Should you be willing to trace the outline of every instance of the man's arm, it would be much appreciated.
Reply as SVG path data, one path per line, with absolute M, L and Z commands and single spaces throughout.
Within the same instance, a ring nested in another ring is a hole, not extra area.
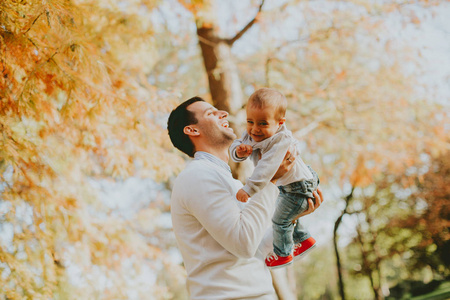
M 309 203 L 308 209 L 297 216 L 294 221 L 306 215 L 313 213 L 322 203 L 324 201 L 322 192 L 320 188 L 321 187 L 317 187 L 317 190 L 313 192 L 314 200 L 314 202 L 310 197 L 308 200 L 308 205 Z
M 214 170 L 207 170 L 207 171 L 192 177 L 193 174 L 184 174 L 182 186 L 178 186 L 173 192 L 173 197 L 179 197 L 184 200 L 181 203 L 190 214 L 197 219 L 200 223 L 217 242 L 228 251 L 238 257 L 248 258 L 254 256 L 261 241 L 267 229 L 270 225 L 275 206 L 275 200 L 278 194 L 278 190 L 276 186 L 272 184 L 268 184 L 261 192 L 257 193 L 242 211 L 238 206 L 236 201 L 220 178 Z

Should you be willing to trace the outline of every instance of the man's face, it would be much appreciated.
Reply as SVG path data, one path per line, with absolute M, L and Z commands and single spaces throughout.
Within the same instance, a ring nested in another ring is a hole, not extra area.
M 232 128 L 230 128 L 227 118 L 228 114 L 227 112 L 218 110 L 210 104 L 206 102 L 200 101 L 192 104 L 188 106 L 188 110 L 194 113 L 199 123 L 191 126 L 195 126 L 199 130 L 200 134 L 207 138 L 208 141 L 214 145 L 220 146 L 225 145 L 229 146 L 232 141 L 236 138 Z

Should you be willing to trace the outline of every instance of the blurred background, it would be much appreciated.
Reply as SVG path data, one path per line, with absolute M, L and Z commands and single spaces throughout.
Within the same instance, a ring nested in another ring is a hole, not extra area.
M 318 244 L 315 251 L 294 265 L 273 274 L 280 299 L 450 299 L 450 182 L 450 2 L 434 0 L 322 0 L 215 0 L 66 0 L 26 1 L 4 0 L 0 2 L 0 188 L 0 299 L 187 299 L 184 268 L 171 228 L 169 199 L 172 181 L 190 160 L 172 147 L 166 132 L 167 115 L 178 104 L 193 96 L 200 95 L 218 108 L 230 112 L 233 129 L 240 135 L 245 127 L 245 104 L 249 95 L 260 86 L 279 89 L 288 98 L 287 126 L 302 143 L 302 158 L 319 173 L 325 202 L 317 212 L 304 218 Z M 253 168 L 249 164 L 232 165 L 234 176 L 244 181 Z

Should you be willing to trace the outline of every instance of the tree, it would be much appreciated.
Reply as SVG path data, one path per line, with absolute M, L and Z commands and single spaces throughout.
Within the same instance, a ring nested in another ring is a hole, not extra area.
M 153 1 L 142 1 L 138 6 L 130 5 L 120 8 L 118 2 L 84 1 L 78 4 L 61 0 L 21 2 L 4 0 L 0 4 L 0 62 L 2 73 L 0 79 L 0 126 L 2 130 L 0 155 L 1 197 L 0 195 L 2 241 L 0 247 L 1 294 L 10 299 L 34 298 L 83 299 L 100 297 L 107 298 L 128 298 L 131 292 L 141 298 L 150 293 L 161 298 L 170 296 L 169 285 L 156 279 L 161 276 L 170 277 L 174 287 L 182 283 L 179 273 L 180 269 L 154 244 L 143 239 L 147 231 L 137 226 L 139 220 L 114 214 L 96 195 L 91 183 L 100 179 L 124 180 L 132 175 L 150 177 L 161 180 L 168 177 L 182 160 L 167 150 L 168 140 L 158 118 L 169 109 L 164 102 L 159 100 L 155 88 L 142 78 L 142 72 L 152 67 L 154 59 L 147 54 L 153 50 L 151 25 L 140 12 L 153 9 Z M 157 216 L 160 209 L 147 209 L 140 217 Z M 146 274 L 154 274 L 156 278 L 136 287 Z
M 450 261 L 447 254 L 450 246 L 450 213 L 448 205 L 448 200 L 450 196 L 448 181 L 450 169 L 450 161 L 448 152 L 446 152 L 436 157 L 432 157 L 428 169 L 426 173 L 417 178 L 415 191 L 411 196 L 419 208 L 423 205 L 424 207 L 415 211 L 414 213 L 403 219 L 392 219 L 390 226 L 394 227 L 397 226 L 422 234 L 420 242 L 410 249 L 412 255 L 409 261 L 409 268 L 412 270 L 420 270 L 428 266 L 433 272 L 438 279 L 448 279 L 450 275 Z
M 448 213 L 443 202 L 448 198 L 448 189 L 445 180 L 448 174 L 448 155 L 445 153 L 429 161 L 425 167 L 421 165 L 409 170 L 410 181 L 403 173 L 397 176 L 379 177 L 373 185 L 361 190 L 354 197 L 352 203 L 353 209 L 359 207 L 355 220 L 356 233 L 352 242 L 346 248 L 346 252 L 352 254 L 347 256 L 349 261 L 348 268 L 353 269 L 352 274 L 366 276 L 369 280 L 375 299 L 382 299 L 389 294 L 389 287 L 397 286 L 408 281 L 424 284 L 433 281 L 448 280 L 448 261 L 443 254 L 448 247 L 449 240 L 448 231 Z

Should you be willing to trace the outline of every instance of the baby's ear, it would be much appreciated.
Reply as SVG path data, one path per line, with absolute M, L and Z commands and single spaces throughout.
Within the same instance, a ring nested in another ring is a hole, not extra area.
M 281 125 L 285 123 L 286 119 L 285 118 L 281 118 L 279 121 L 279 125 Z

